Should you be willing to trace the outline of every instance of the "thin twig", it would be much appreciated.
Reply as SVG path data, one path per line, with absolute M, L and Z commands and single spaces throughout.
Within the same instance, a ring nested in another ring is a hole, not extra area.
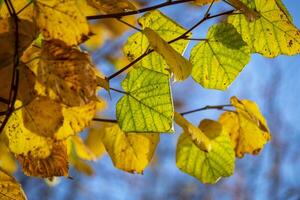
M 28 2 L 22 9 L 21 9 L 15 14 L 18 15 L 28 7 L 33 1 Z
M 127 92 L 123 91 L 113 88 L 110 87 L 110 90 L 123 94 L 129 94 Z
M 137 27 L 133 25 L 128 23 L 128 22 L 125 21 L 120 18 L 117 18 L 118 21 L 128 26 L 133 29 L 138 30 L 136 31 L 142 32 L 142 30 Z
M 7 8 L 10 12 L 12 19 L 13 17 L 15 28 L 15 38 L 14 49 L 13 70 L 11 85 L 9 96 L 9 98 L 8 109 L 0 127 L 0 135 L 14 110 L 14 105 L 16 101 L 18 92 L 19 78 L 19 66 L 18 68 L 19 62 L 19 54 L 18 50 L 19 46 L 19 37 L 18 18 L 15 10 L 10 0 L 5 0 L 5 5 L 6 3 Z
M 109 119 L 97 118 L 93 118 L 93 121 L 102 122 L 115 123 L 117 123 L 117 120 L 115 119 Z
M 193 0 L 180 0 L 176 1 L 169 1 L 152 6 L 144 8 L 137 10 L 126 12 L 119 13 L 107 14 L 102 15 L 88 16 L 85 18 L 88 20 L 100 19 L 115 18 L 119 18 L 125 16 L 138 14 L 153 10 L 168 6 L 185 3 L 195 1 Z
M 192 114 L 193 113 L 202 111 L 211 109 L 224 110 L 229 111 L 233 111 L 231 110 L 225 109 L 225 107 L 231 107 L 233 106 L 229 104 L 227 105 L 218 105 L 212 106 L 208 105 L 201 108 L 196 109 L 180 113 L 182 115 Z

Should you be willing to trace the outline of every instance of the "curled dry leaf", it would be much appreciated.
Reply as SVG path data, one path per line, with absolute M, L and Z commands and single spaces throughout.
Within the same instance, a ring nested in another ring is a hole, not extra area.
M 23 190 L 21 187 L 21 186 L 13 177 L 8 174 L 2 169 L 0 167 L 0 199 L 3 200 L 27 200 L 27 199 Z
M 75 48 L 69 47 L 63 42 L 58 40 L 52 40 L 50 41 L 44 41 L 42 46 L 41 59 L 39 63 L 38 74 L 38 80 L 46 86 L 46 93 L 50 93 L 50 89 L 54 92 L 63 103 L 69 106 L 78 106 L 86 104 L 92 101 L 97 99 L 96 96 L 97 80 L 95 70 L 87 54 L 82 52 Z
M 57 141 L 53 143 L 53 147 L 51 153 L 48 157 L 44 158 L 37 158 L 31 155 L 30 153 L 26 156 L 22 155 L 18 155 L 17 158 L 21 164 L 22 165 L 22 169 L 25 174 L 29 176 L 34 176 L 38 177 L 47 178 L 55 176 L 68 176 L 68 165 L 67 150 L 66 145 L 64 141 Z

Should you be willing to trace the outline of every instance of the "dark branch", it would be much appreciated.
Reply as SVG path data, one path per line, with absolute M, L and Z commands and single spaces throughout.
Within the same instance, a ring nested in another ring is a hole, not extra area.
M 179 0 L 177 1 L 169 1 L 159 4 L 145 8 L 144 8 L 137 10 L 127 12 L 117 13 L 101 15 L 89 16 L 86 17 L 88 21 L 89 20 L 100 19 L 115 18 L 119 18 L 125 16 L 138 14 L 153 10 L 168 6 L 190 2 L 191 2 L 195 0 Z
M 201 108 L 196 109 L 180 113 L 182 115 L 192 114 L 193 113 L 202 111 L 207 110 L 213 109 L 225 111 L 233 111 L 231 110 L 225 109 L 225 107 L 232 107 L 232 105 L 228 104 L 230 105 L 220 105 L 212 106 L 208 105 Z
M 117 120 L 113 119 L 107 119 L 97 118 L 93 118 L 93 121 L 102 122 L 113 123 L 117 123 Z

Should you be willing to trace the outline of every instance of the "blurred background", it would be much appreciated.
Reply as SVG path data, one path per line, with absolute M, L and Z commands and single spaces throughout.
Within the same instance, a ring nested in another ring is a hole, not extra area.
M 215 185 L 205 185 L 176 168 L 175 159 L 175 152 L 177 139 L 182 129 L 176 127 L 176 134 L 163 134 L 154 158 L 151 165 L 145 170 L 144 175 L 133 175 L 114 168 L 110 159 L 106 154 L 98 161 L 90 163 L 94 170 L 94 174 L 90 177 L 71 168 L 70 173 L 74 180 L 61 178 L 50 184 L 43 180 L 24 176 L 19 170 L 16 177 L 21 183 L 27 195 L 29 200 L 84 200 L 151 200 L 170 199 L 174 200 L 189 199 L 278 199 L 300 199 L 300 107 L 299 103 L 300 95 L 300 55 L 291 57 L 281 56 L 274 59 L 268 59 L 258 55 L 253 55 L 251 61 L 245 68 L 226 92 L 204 89 L 191 79 L 182 83 L 176 83 L 172 85 L 176 110 L 181 111 L 191 110 L 207 105 L 228 104 L 230 96 L 236 96 L 241 99 L 249 99 L 255 101 L 259 106 L 267 121 L 273 136 L 272 141 L 267 144 L 259 156 L 246 155 L 243 159 L 237 159 L 234 176 L 222 179 Z M 111 74 L 128 62 L 122 57 L 121 48 L 127 37 L 135 32 L 115 20 L 108 20 L 104 19 L 95 23 L 94 31 L 98 33 L 92 42 L 84 47 L 92 53 L 94 61 L 105 76 Z M 190 4 L 180 4 L 161 9 L 162 12 L 172 18 L 188 29 L 202 17 L 208 7 L 197 7 Z M 99 95 L 107 101 L 107 108 L 100 116 L 114 119 L 115 103 L 121 97 L 113 92 L 112 100 L 105 91 L 101 91 Z M 197 125 L 203 118 L 218 119 L 220 112 L 215 109 L 187 115 L 188 120 Z M 295 0 L 282 0 L 294 18 L 294 24 L 300 29 L 300 2 Z M 193 36 L 197 38 L 204 38 L 209 27 L 217 21 L 212 20 L 206 22 L 193 32 Z M 225 3 L 217 3 L 213 8 L 211 14 L 231 9 Z M 137 1 L 141 8 L 163 2 L 163 1 Z M 113 80 L 112 87 L 119 88 L 124 75 Z M 191 42 L 186 52 L 185 57 L 196 42 Z M 125 18 L 129 23 L 134 24 L 135 18 Z

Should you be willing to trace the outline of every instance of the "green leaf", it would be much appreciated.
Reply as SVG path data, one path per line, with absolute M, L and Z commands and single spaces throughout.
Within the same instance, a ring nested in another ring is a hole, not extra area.
M 201 150 L 197 147 L 186 133 L 183 133 L 180 137 L 178 141 L 176 153 L 176 164 L 179 169 L 188 174 L 198 179 L 204 183 L 208 183 L 212 184 L 217 182 L 221 177 L 227 177 L 233 174 L 234 170 L 234 164 L 235 156 L 234 152 L 229 136 L 226 132 L 222 132 L 219 136 L 213 137 L 216 135 L 215 130 L 216 130 L 215 125 L 219 123 L 214 121 L 209 120 L 209 124 L 206 119 L 206 123 L 202 123 L 205 125 L 200 125 L 200 129 L 209 137 L 211 138 L 211 150 L 207 152 Z
M 260 18 L 252 22 L 247 21 L 244 15 L 233 15 L 228 18 L 229 23 L 233 24 L 237 30 L 242 36 L 245 42 L 251 47 L 253 52 L 261 54 L 266 57 L 275 57 L 281 54 L 290 55 L 294 55 L 300 52 L 300 32 L 292 23 L 289 16 L 280 1 L 272 0 L 258 0 L 252 1 L 246 0 L 242 0 L 245 4 L 254 9 L 260 14 Z
M 172 123 L 174 114 L 169 79 L 168 75 L 150 70 L 143 67 L 139 67 L 130 71 L 122 83 L 122 88 L 126 91 L 126 95 L 121 98 L 117 104 L 116 109 L 116 114 L 119 125 L 124 132 L 173 132 L 173 125 Z
M 240 35 L 232 25 L 223 23 L 212 26 L 208 32 L 207 40 L 199 42 L 192 50 L 190 60 L 193 66 L 192 75 L 193 79 L 204 87 L 206 88 L 224 90 L 231 84 L 250 59 L 250 51 L 247 45 L 243 40 Z
M 147 27 L 153 30 L 158 33 L 161 38 L 168 42 L 174 39 L 183 34 L 186 30 L 178 24 L 160 12 L 156 10 L 155 11 L 151 11 L 146 14 L 137 20 L 144 30 Z M 146 52 L 149 47 L 149 43 L 147 38 L 142 32 L 137 32 L 128 38 L 128 40 L 123 48 L 124 55 L 126 55 L 130 61 L 132 61 L 137 58 L 141 55 Z M 135 66 L 140 66 L 148 68 L 169 75 L 168 66 L 166 62 L 162 56 L 155 52 L 152 52 L 147 56 L 137 63 Z M 171 46 L 182 55 L 189 41 L 185 40 L 179 40 L 171 44 Z M 190 34 L 187 35 L 190 36 Z

